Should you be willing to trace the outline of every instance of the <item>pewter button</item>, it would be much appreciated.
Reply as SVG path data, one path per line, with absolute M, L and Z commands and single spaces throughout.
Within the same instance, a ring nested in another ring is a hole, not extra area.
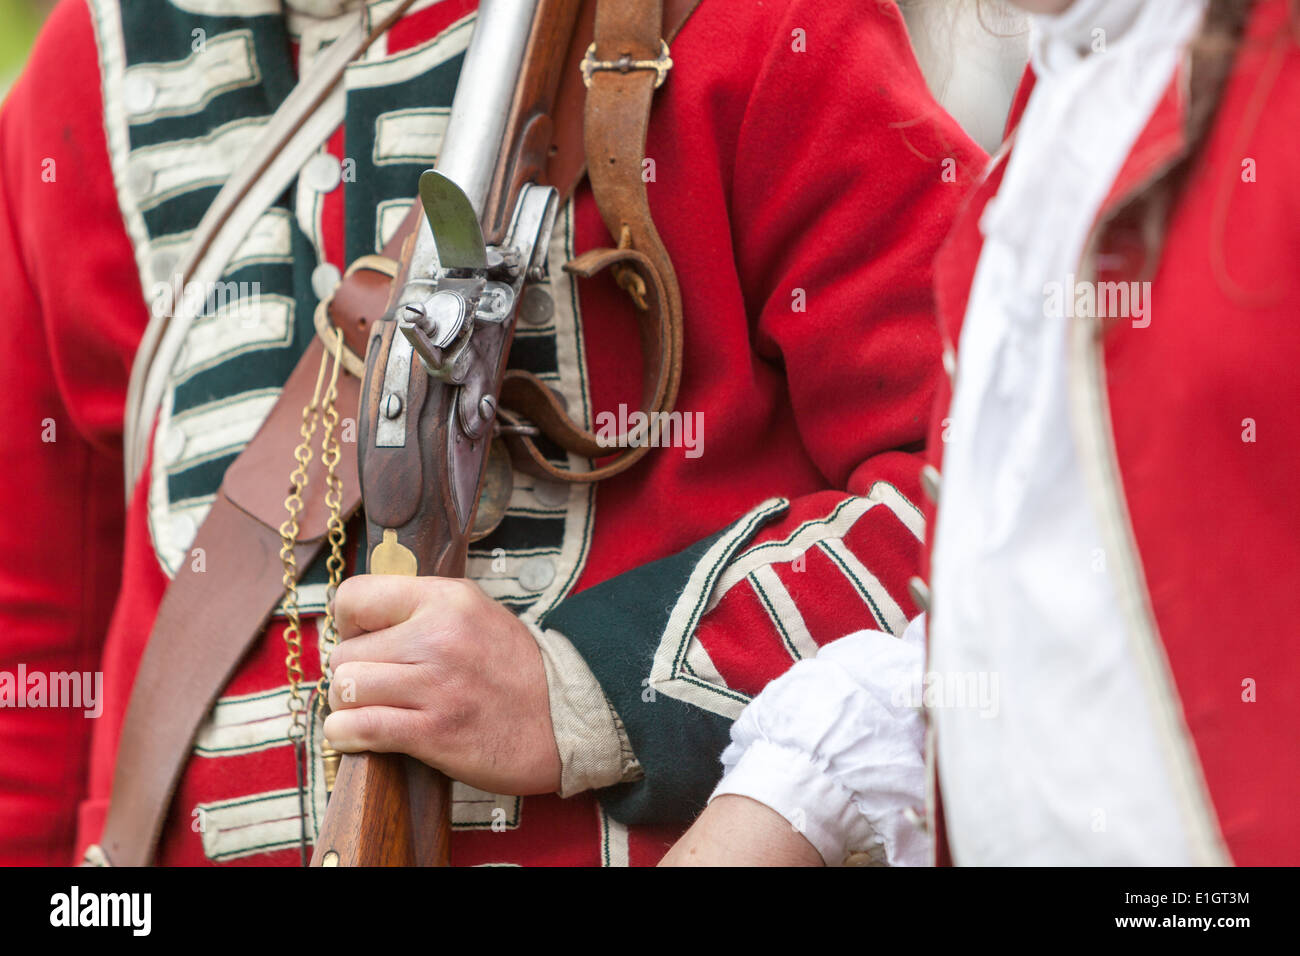
M 172 279 L 172 275 L 178 263 L 178 256 L 176 252 L 171 250 L 164 250 L 154 253 L 152 260 L 152 269 L 156 282 L 167 282 Z
M 126 76 L 123 82 L 122 93 L 123 102 L 128 112 L 132 114 L 138 114 L 146 112 L 154 103 L 157 92 L 156 84 L 147 77 L 137 74 Z
M 128 174 L 128 186 L 133 196 L 138 199 L 143 199 L 149 194 L 153 186 L 154 172 L 150 167 L 141 162 L 137 162 L 131 168 Z
M 328 262 L 322 262 L 313 271 L 311 277 L 312 288 L 318 300 L 324 300 L 334 292 L 341 280 L 341 272 L 336 266 Z
M 540 503 L 549 506 L 562 506 L 568 503 L 570 491 L 570 487 L 567 483 L 557 482 L 548 482 L 538 480 L 534 486 L 533 493 Z
M 305 182 L 310 188 L 322 193 L 328 193 L 338 186 L 341 180 L 341 163 L 336 157 L 327 153 L 317 153 L 303 166 L 302 175 Z
M 530 325 L 540 326 L 549 323 L 554 313 L 554 302 L 549 292 L 543 287 L 534 285 L 528 287 L 524 290 L 520 306 L 520 316 L 524 322 Z
M 172 465 L 179 461 L 186 445 L 186 437 L 183 431 L 178 428 L 173 427 L 168 430 L 163 442 L 163 452 L 165 464 Z
M 551 559 L 543 557 L 536 557 L 528 560 L 521 566 L 518 577 L 520 584 L 529 591 L 540 591 L 544 589 L 555 579 L 555 568 L 554 563 Z
M 169 525 L 169 535 L 172 545 L 180 550 L 188 549 L 194 539 L 196 532 L 196 526 L 192 518 L 185 514 L 176 514 L 171 517 Z

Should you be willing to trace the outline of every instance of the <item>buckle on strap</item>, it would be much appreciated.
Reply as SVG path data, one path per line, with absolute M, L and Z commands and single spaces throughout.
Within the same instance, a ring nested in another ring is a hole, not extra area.
M 667 43 L 661 39 L 659 57 L 652 60 L 634 60 L 626 54 L 616 60 L 599 60 L 595 59 L 596 49 L 596 42 L 591 43 L 586 52 L 580 66 L 585 86 L 590 88 L 593 73 L 599 71 L 612 71 L 625 74 L 629 72 L 654 69 L 657 74 L 654 88 L 658 89 L 665 82 L 667 75 L 673 64 Z

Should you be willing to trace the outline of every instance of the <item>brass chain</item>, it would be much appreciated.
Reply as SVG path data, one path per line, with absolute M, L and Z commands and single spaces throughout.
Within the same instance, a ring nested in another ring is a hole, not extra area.
M 322 656 L 321 676 L 317 684 L 317 713 L 324 719 L 332 673 L 330 658 L 338 640 L 334 609 L 334 599 L 343 575 L 344 564 L 343 549 L 346 538 L 346 532 L 342 510 L 342 482 L 336 470 L 341 456 L 337 427 L 339 418 L 336 405 L 339 356 L 337 345 L 341 340 L 341 332 L 336 344 L 335 362 L 329 387 L 326 393 L 322 442 L 322 462 L 326 465 L 325 494 L 324 499 L 330 513 L 327 526 L 330 551 L 326 564 L 328 575 L 325 610 L 320 633 Z M 332 791 L 342 756 L 323 738 L 322 753 L 326 791 Z
M 322 438 L 322 460 L 327 469 L 325 500 L 330 515 L 327 527 L 330 552 L 326 562 L 328 577 L 325 612 L 322 624 L 321 637 L 324 649 L 324 664 L 318 690 L 323 693 L 328 688 L 328 679 L 332 673 L 329 668 L 329 653 L 338 643 L 333 603 L 344 569 L 343 547 L 346 540 L 346 532 L 342 512 L 342 482 L 336 471 L 341 455 L 338 436 L 336 430 L 339 418 L 335 402 L 337 396 L 335 382 L 331 383 L 325 399 L 324 428 Z
M 293 453 L 297 464 L 290 476 L 290 493 L 285 502 L 288 517 L 279 529 L 282 545 L 280 552 L 285 593 L 282 605 L 288 621 L 284 634 L 286 649 L 285 663 L 290 690 L 289 708 L 291 716 L 289 740 L 297 745 L 305 739 L 308 703 L 302 689 L 302 630 L 297 587 L 298 570 L 295 550 L 300 529 L 298 520 L 304 507 L 302 496 L 308 482 L 308 469 L 313 455 L 312 442 L 318 423 L 324 418 L 322 461 L 327 469 L 325 501 L 330 510 L 329 531 L 331 554 L 327 564 L 330 574 L 326 620 L 321 634 L 328 650 L 336 641 L 332 608 L 333 593 L 341 580 L 344 533 L 341 511 L 341 480 L 336 473 L 340 453 L 335 433 L 338 417 L 335 405 L 342 339 L 341 331 L 336 330 L 334 349 L 323 355 L 312 399 L 304 409 L 300 433 L 302 440 Z M 328 686 L 326 666 L 322 666 L 322 677 L 317 683 L 318 706 Z M 328 387 L 322 400 L 321 389 L 332 353 L 334 361 Z

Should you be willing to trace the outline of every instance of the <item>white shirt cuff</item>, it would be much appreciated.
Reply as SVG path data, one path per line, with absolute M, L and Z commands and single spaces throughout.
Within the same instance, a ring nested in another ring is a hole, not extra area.
M 922 827 L 925 800 L 924 717 L 916 703 L 924 662 L 923 620 L 919 619 L 899 638 L 879 632 L 861 632 L 824 646 L 816 657 L 802 661 L 763 690 L 744 710 L 731 729 L 732 743 L 721 756 L 726 773 L 713 796 L 729 793 L 750 797 L 780 813 L 816 847 L 827 864 L 927 865 L 931 858 L 931 839 Z
M 883 842 L 855 806 L 852 793 L 824 771 L 805 753 L 763 740 L 757 740 L 748 746 L 711 795 L 710 800 L 725 794 L 736 794 L 757 800 L 781 815 L 814 846 L 828 865 L 839 866 L 855 853 L 865 853 L 883 863 L 885 856 Z
M 525 620 L 541 651 L 546 673 L 551 718 L 561 763 L 561 785 L 559 795 L 564 797 L 641 778 L 644 773 L 635 756 L 622 721 L 605 696 L 595 676 L 570 641 L 561 634 Z

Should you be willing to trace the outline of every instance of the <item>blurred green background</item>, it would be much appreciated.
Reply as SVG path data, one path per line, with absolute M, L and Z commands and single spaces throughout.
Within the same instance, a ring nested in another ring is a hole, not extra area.
M 41 23 L 54 2 L 41 0 L 0 0 L 0 98 L 2 98 L 19 75 Z

